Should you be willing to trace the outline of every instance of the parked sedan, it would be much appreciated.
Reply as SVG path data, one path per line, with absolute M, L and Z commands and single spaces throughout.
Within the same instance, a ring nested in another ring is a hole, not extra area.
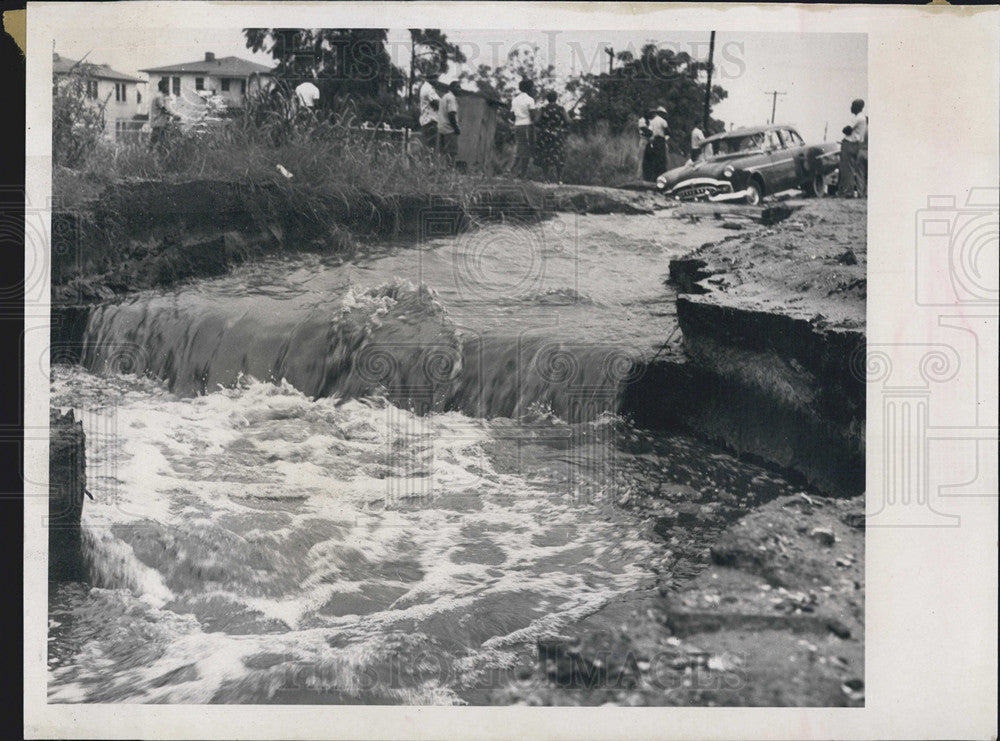
M 668 196 L 682 200 L 742 200 L 751 205 L 759 204 L 765 196 L 796 188 L 817 196 L 825 195 L 838 170 L 840 144 L 835 142 L 807 145 L 794 127 L 785 124 L 737 129 L 704 139 L 697 160 L 664 173 L 657 179 L 657 188 Z

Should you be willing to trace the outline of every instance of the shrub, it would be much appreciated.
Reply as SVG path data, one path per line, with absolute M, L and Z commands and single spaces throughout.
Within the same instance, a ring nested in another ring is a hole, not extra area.
M 91 156 L 102 140 L 105 129 L 105 106 L 107 102 L 88 96 L 88 87 L 96 85 L 96 79 L 91 76 L 85 63 L 78 63 L 66 74 L 53 77 L 53 134 L 52 151 L 54 164 L 69 167 L 78 167 Z

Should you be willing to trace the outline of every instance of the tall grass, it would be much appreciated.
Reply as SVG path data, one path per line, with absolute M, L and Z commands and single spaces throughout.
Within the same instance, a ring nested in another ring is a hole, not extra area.
M 67 206 L 98 193 L 106 185 L 139 180 L 178 182 L 194 179 L 216 179 L 238 184 L 249 193 L 267 193 L 280 199 L 298 215 L 321 220 L 331 204 L 367 204 L 409 196 L 466 196 L 487 179 L 481 175 L 460 172 L 417 144 L 404 152 L 401 143 L 386 141 L 378 133 L 359 129 L 349 108 L 332 118 L 321 118 L 308 111 L 288 107 L 281 100 L 255 99 L 235 116 L 202 132 L 172 131 L 165 146 L 155 150 L 143 141 L 128 143 L 101 142 L 76 169 L 55 168 L 53 185 L 54 193 Z
M 611 134 L 606 122 L 600 121 L 591 132 L 570 134 L 566 142 L 566 156 L 563 172 L 563 182 L 585 185 L 617 186 L 638 180 L 640 176 L 639 168 L 640 148 L 637 136 L 625 133 Z
M 567 184 L 604 186 L 613 187 L 635 182 L 641 177 L 639 166 L 641 153 L 638 137 L 623 133 L 611 134 L 606 121 L 600 121 L 588 132 L 572 132 L 567 137 L 565 145 L 565 161 L 562 173 L 562 181 Z M 498 146 L 497 162 L 505 165 L 513 160 L 514 142 L 504 142 Z M 528 170 L 528 178 L 544 180 L 544 173 L 534 162 Z

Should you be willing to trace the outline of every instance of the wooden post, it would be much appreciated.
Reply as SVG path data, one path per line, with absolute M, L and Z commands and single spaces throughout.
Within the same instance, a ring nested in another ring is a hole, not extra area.
M 703 111 L 703 131 L 706 137 L 710 135 L 709 126 L 709 116 L 710 106 L 711 88 L 713 69 L 715 31 L 712 31 L 710 37 L 710 45 L 707 69 L 707 77 L 706 88 Z

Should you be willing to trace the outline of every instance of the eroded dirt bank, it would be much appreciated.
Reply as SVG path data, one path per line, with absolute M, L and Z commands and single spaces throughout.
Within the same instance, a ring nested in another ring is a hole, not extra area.
M 648 426 L 677 425 L 734 450 L 798 472 L 821 491 L 843 496 L 858 495 L 864 488 L 865 386 L 863 380 L 866 284 L 866 207 L 864 202 L 827 199 L 777 204 L 770 209 L 783 219 L 770 225 L 761 222 L 762 210 L 728 206 L 685 206 L 676 213 L 676 218 L 723 223 L 734 229 L 733 237 L 704 246 L 670 264 L 670 281 L 678 289 L 677 314 L 682 337 L 677 348 L 653 362 L 632 393 L 631 407 L 638 423 Z
M 52 223 L 52 279 L 54 304 L 59 308 L 106 302 L 146 288 L 170 286 L 189 279 L 218 276 L 244 261 L 270 254 L 301 251 L 341 254 L 346 259 L 366 250 L 366 242 L 398 238 L 414 241 L 457 234 L 482 222 L 494 220 L 533 221 L 553 212 L 608 214 L 648 214 L 667 205 L 654 194 L 584 186 L 556 186 L 526 182 L 486 181 L 472 191 L 458 195 L 373 194 L 361 192 L 325 204 L 322 214 L 312 212 L 303 204 L 290 201 L 288 193 L 270 183 L 251 188 L 243 184 L 210 179 L 185 182 L 136 181 L 109 186 L 85 199 L 74 199 L 71 206 L 54 209 Z

